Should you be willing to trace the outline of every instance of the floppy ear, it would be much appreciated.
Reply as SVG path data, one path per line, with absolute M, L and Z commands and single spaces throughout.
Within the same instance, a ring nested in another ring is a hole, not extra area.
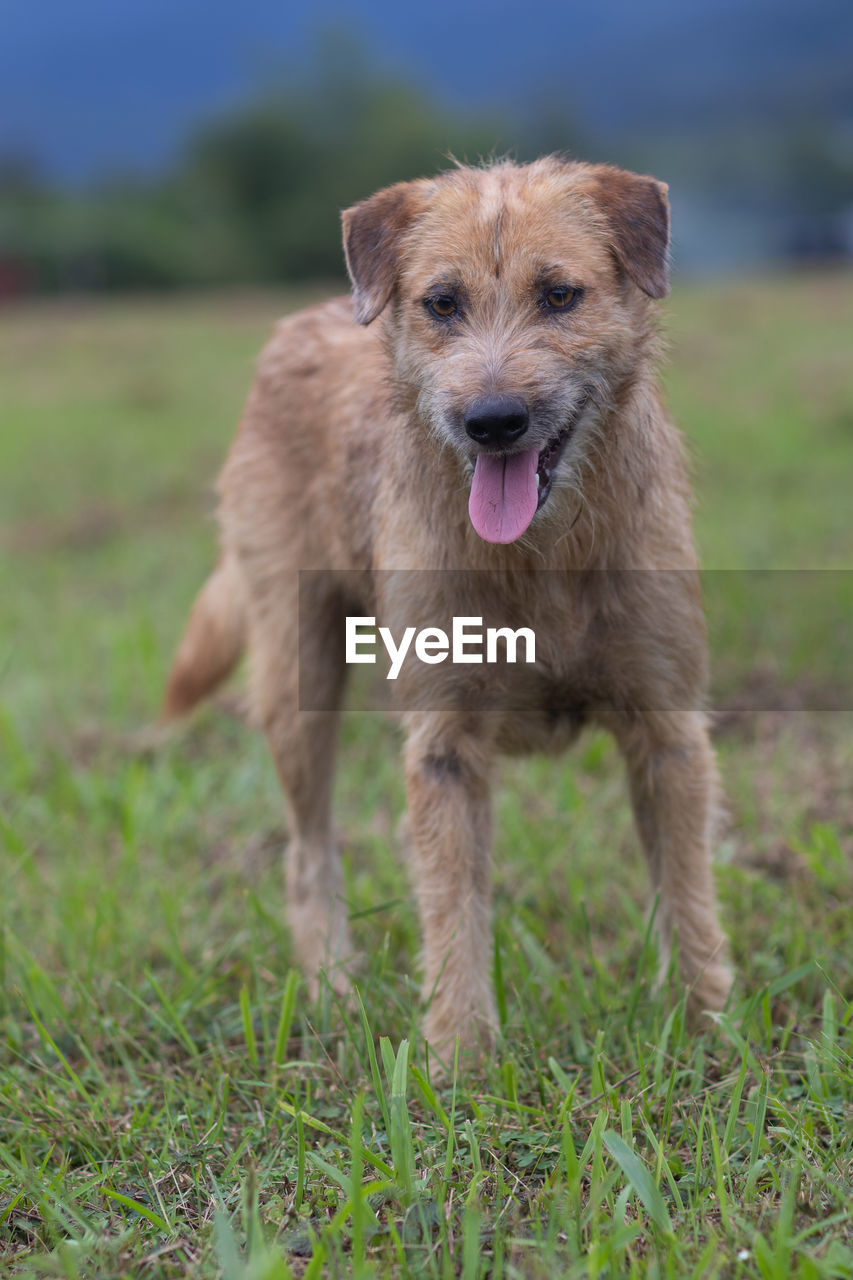
M 433 184 L 423 180 L 395 184 L 342 212 L 344 253 L 353 288 L 354 316 L 358 323 L 367 325 L 381 313 L 390 298 L 398 273 L 402 237 L 424 205 L 427 191 Z
M 605 215 L 612 235 L 612 248 L 618 261 L 630 278 L 651 298 L 663 298 L 669 291 L 668 257 L 669 235 L 669 208 L 666 184 L 646 176 L 642 176 L 610 166 L 594 166 L 591 171 L 590 193 Z

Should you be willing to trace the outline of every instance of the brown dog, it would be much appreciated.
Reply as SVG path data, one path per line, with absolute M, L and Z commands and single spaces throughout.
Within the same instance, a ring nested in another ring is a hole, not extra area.
M 440 1054 L 487 1037 L 496 1022 L 490 980 L 490 768 L 495 753 L 562 748 L 588 720 L 612 730 L 626 759 L 636 820 L 658 900 L 657 921 L 665 951 L 677 933 L 680 970 L 695 1009 L 720 1009 L 731 986 L 713 894 L 710 845 L 716 798 L 714 762 L 705 723 L 706 646 L 680 437 L 667 418 L 656 387 L 653 300 L 667 293 L 668 204 L 663 184 L 619 170 L 548 158 L 527 166 L 501 163 L 393 186 L 343 213 L 344 243 L 354 294 L 284 319 L 264 353 L 220 486 L 222 558 L 196 603 L 170 677 L 165 714 L 180 715 L 223 679 L 248 647 L 252 711 L 267 735 L 289 805 L 291 841 L 286 862 L 289 916 L 298 957 L 311 978 L 346 963 L 350 949 L 329 811 L 337 721 L 345 681 L 344 618 L 374 616 L 394 631 L 466 615 L 531 628 L 536 638 L 535 664 L 493 667 L 409 659 L 396 687 L 407 732 L 405 763 L 414 876 L 423 924 L 427 1037 Z

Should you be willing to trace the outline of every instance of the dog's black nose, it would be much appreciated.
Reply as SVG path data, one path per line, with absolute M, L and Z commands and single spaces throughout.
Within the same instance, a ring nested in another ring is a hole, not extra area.
M 509 395 L 492 395 L 479 398 L 469 405 L 464 418 L 465 429 L 470 438 L 479 444 L 500 447 L 509 445 L 523 435 L 528 430 L 529 416 L 526 404 L 521 397 Z

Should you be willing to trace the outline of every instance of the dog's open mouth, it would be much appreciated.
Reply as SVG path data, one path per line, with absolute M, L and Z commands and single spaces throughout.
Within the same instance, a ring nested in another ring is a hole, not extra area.
M 517 540 L 528 528 L 534 516 L 547 500 L 551 490 L 553 474 L 589 398 L 587 395 L 569 421 L 541 450 L 531 449 L 509 454 L 497 455 L 481 453 L 477 455 L 469 500 L 469 516 L 476 531 L 485 541 L 505 544 Z

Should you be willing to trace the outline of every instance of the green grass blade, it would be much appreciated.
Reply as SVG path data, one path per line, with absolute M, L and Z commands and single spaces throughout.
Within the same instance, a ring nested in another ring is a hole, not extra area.
M 254 1070 L 258 1073 L 260 1065 L 256 1038 L 252 1022 L 249 993 L 248 987 L 244 984 L 241 989 L 239 998 L 243 1031 L 249 1060 Z
M 146 1219 L 165 1233 L 171 1234 L 173 1230 L 171 1224 L 158 1214 L 138 1201 L 107 1186 L 101 1186 L 101 1193 L 106 1197 L 130 1209 L 136 1214 Z
M 288 973 L 283 993 L 280 1013 L 276 1035 L 273 1056 L 273 1065 L 279 1067 L 286 1061 L 287 1046 L 289 1042 L 293 1022 L 300 979 L 298 971 L 292 968 Z
M 672 1224 L 662 1195 L 648 1170 L 637 1155 L 614 1130 L 605 1130 L 602 1136 L 604 1144 L 619 1166 L 659 1231 L 666 1236 L 672 1236 L 673 1232 Z

